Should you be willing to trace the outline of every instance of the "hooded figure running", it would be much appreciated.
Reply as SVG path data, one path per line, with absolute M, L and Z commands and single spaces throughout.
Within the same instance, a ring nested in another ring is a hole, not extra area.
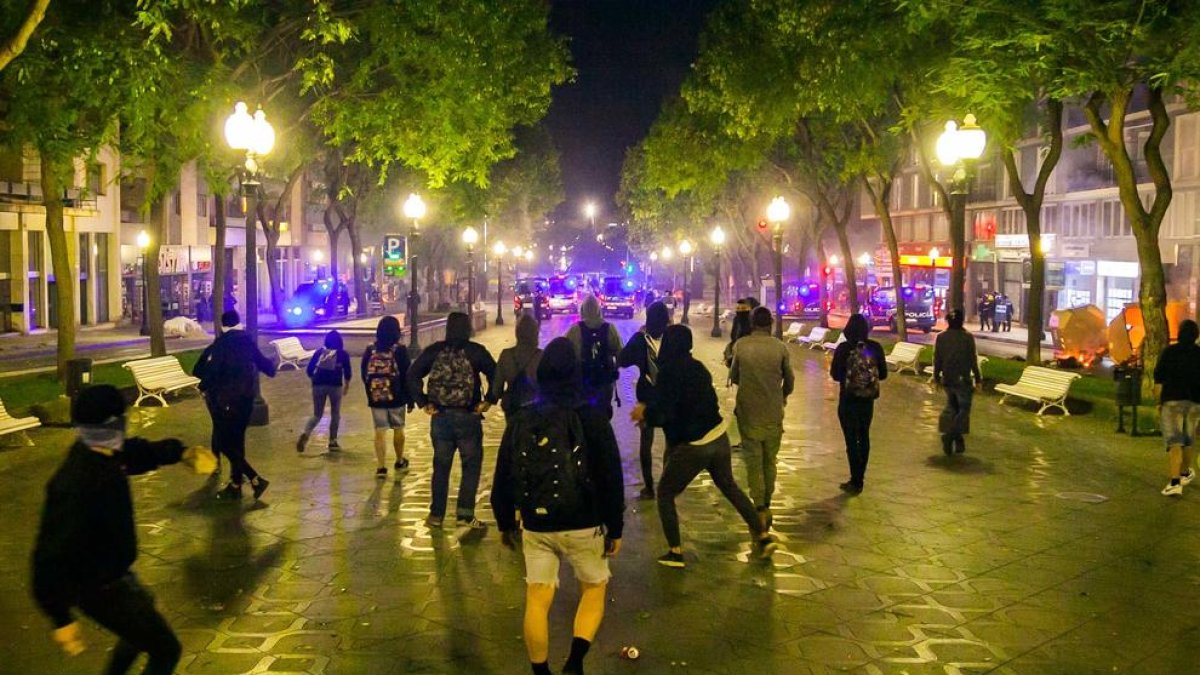
M 656 400 L 648 405 L 640 403 L 633 409 L 632 420 L 639 424 L 647 422 L 663 428 L 667 441 L 664 469 L 658 492 L 658 508 L 669 551 L 658 559 L 659 564 L 680 569 L 685 566 L 675 499 L 701 471 L 707 471 L 716 486 L 736 509 L 748 527 L 755 548 L 760 557 L 769 559 L 778 545 L 764 529 L 751 499 L 737 486 L 732 472 L 731 449 L 725 423 L 720 414 L 716 392 L 709 370 L 691 355 L 693 343 L 690 328 L 673 324 L 666 329 L 659 358 L 659 373 L 656 385 Z
M 655 384 L 659 369 L 659 357 L 663 336 L 670 322 L 670 313 L 662 301 L 653 303 L 646 309 L 646 323 L 642 330 L 633 335 L 620 353 L 618 360 L 619 368 L 637 367 L 640 373 L 636 386 L 636 402 L 648 405 L 655 399 Z M 642 423 L 640 430 L 640 461 L 644 485 L 639 495 L 644 499 L 653 499 L 655 495 L 653 475 L 653 458 L 652 451 L 655 426 L 649 423 Z

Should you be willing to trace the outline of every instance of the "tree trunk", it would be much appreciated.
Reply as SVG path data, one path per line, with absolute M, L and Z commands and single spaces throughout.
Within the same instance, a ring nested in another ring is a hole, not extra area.
M 273 223 L 266 218 L 266 212 L 263 201 L 259 201 L 258 206 L 259 221 L 263 224 L 265 244 L 265 259 L 267 271 L 269 294 L 271 301 L 272 310 L 275 316 L 276 324 L 283 324 L 284 300 L 280 272 L 276 260 L 280 235 L 278 227 L 279 217 L 277 212 Z
M 225 253 L 227 228 L 224 195 L 217 195 L 214 201 L 215 243 L 212 250 L 213 287 L 211 295 L 211 299 L 214 334 L 219 337 L 223 331 L 220 318 L 225 310 L 225 297 L 228 273 Z
M 819 323 L 821 327 L 829 328 L 828 311 L 830 303 L 827 285 L 832 282 L 822 272 L 819 276 L 820 282 L 819 287 L 820 309 L 820 314 Z M 818 266 L 819 271 L 824 269 L 827 258 L 825 247 L 823 241 L 818 234 L 816 242 L 816 249 L 819 257 Z
M 70 159 L 64 162 L 53 159 L 46 152 L 41 157 L 40 180 L 46 212 L 46 230 L 51 253 L 52 272 L 55 278 L 55 297 L 57 305 L 57 369 L 59 380 L 65 382 L 67 371 L 66 362 L 75 357 L 75 284 L 77 277 L 73 269 L 69 245 L 65 229 L 63 199 L 63 176 L 68 175 L 70 170 Z
M 369 312 L 364 274 L 364 268 L 362 264 L 361 255 L 363 248 L 361 242 L 361 235 L 355 219 L 348 223 L 348 233 L 351 244 L 351 258 L 354 277 L 354 292 L 358 308 L 356 313 L 360 316 L 366 316 Z
M 879 177 L 880 184 L 878 189 L 868 183 L 868 190 L 872 198 L 876 212 L 880 219 L 881 225 L 888 251 L 892 272 L 896 309 L 894 325 L 899 341 L 907 341 L 907 311 L 903 292 L 904 284 L 897 238 L 889 210 L 890 196 L 893 183 L 890 178 Z
M 160 201 L 152 207 L 149 222 L 149 244 L 143 255 L 143 267 L 145 280 L 146 318 L 150 334 L 151 356 L 166 356 L 161 297 L 161 287 L 159 271 L 159 256 L 163 229 L 163 205 Z
M 51 0 L 35 0 L 29 9 L 24 20 L 17 30 L 0 48 L 0 70 L 2 70 L 25 50 L 28 41 L 38 26 L 42 21 L 49 5 Z

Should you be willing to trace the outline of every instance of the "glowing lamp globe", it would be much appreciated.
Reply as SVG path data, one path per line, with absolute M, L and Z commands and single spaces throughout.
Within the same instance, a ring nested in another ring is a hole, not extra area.
M 462 233 L 462 239 L 463 243 L 470 247 L 475 245 L 478 241 L 479 237 L 478 231 L 469 225 Z
M 149 247 L 150 241 L 150 235 L 144 230 L 140 230 L 136 236 L 136 244 L 138 248 L 143 250 Z
M 493 246 L 493 252 L 496 257 L 502 257 L 506 254 L 508 250 L 506 245 L 501 241 L 497 241 Z
M 781 196 L 776 196 L 770 203 L 767 209 L 767 219 L 773 223 L 781 223 L 790 219 L 790 206 L 786 200 Z
M 225 140 L 232 149 L 244 151 L 250 149 L 254 123 L 254 119 L 249 115 L 247 105 L 240 101 L 235 104 L 235 112 L 227 118 L 224 127 Z
M 423 218 L 426 213 L 426 206 L 419 194 L 411 193 L 403 204 L 403 212 L 406 217 L 414 220 Z
M 726 240 L 726 233 L 719 225 L 710 232 L 710 240 L 713 245 L 717 247 L 723 246 Z

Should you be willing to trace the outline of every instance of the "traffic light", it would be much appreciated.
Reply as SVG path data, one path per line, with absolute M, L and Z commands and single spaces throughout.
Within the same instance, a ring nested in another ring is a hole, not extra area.
M 827 279 L 832 276 L 833 272 L 833 268 L 827 265 L 822 268 L 822 273 L 823 277 Z
M 767 233 L 769 225 L 767 219 L 761 219 L 756 223 L 757 228 L 760 233 Z

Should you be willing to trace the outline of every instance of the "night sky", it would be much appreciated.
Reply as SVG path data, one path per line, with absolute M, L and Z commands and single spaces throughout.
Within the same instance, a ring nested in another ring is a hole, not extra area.
M 575 82 L 556 89 L 546 123 L 561 152 L 566 200 L 554 214 L 559 222 L 581 221 L 583 204 L 592 199 L 599 205 L 597 224 L 617 219 L 615 197 L 619 184 L 621 167 L 626 149 L 642 139 L 657 116 L 662 102 L 677 93 L 696 54 L 705 16 L 718 0 L 552 0 L 552 27 L 569 38 L 573 64 L 578 72 Z

